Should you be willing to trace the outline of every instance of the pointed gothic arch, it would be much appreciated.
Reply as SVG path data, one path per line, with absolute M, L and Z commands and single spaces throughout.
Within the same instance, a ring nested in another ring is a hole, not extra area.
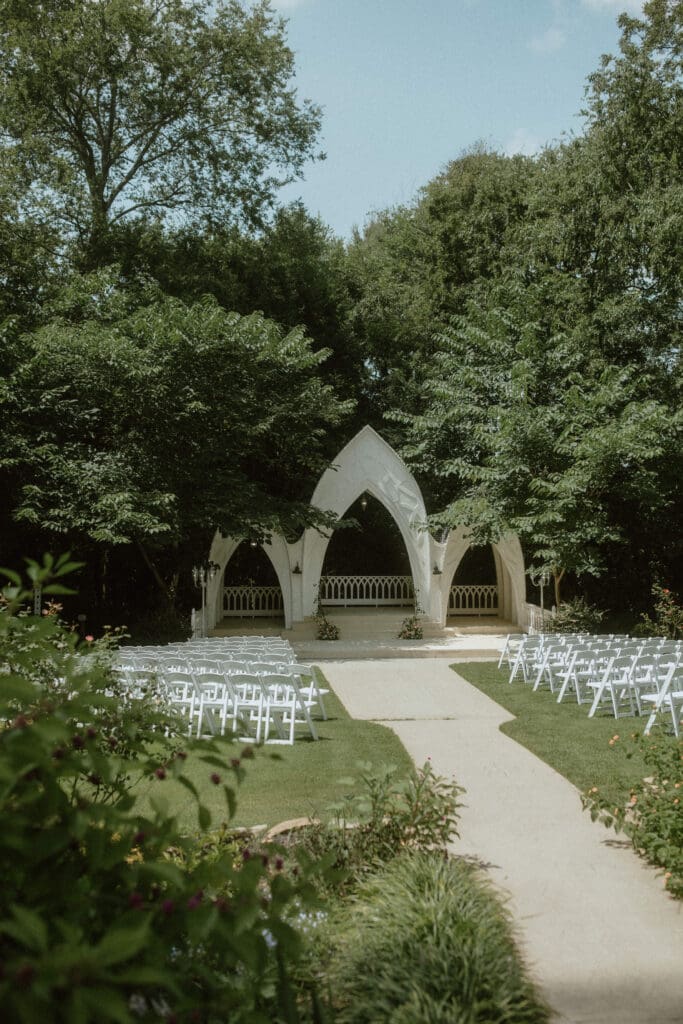
M 492 545 L 499 596 L 499 616 L 513 622 L 522 621 L 525 602 L 526 589 L 524 559 L 521 545 L 517 536 L 513 534 L 508 534 Z M 460 563 L 471 546 L 471 540 L 467 530 L 463 526 L 450 531 L 443 549 L 442 566 L 442 583 L 440 597 L 440 620 L 443 625 L 447 620 L 450 588 Z
M 207 586 L 208 629 L 214 629 L 223 617 L 223 591 L 225 572 L 231 558 L 244 538 L 225 537 L 217 530 L 211 546 L 209 559 L 220 567 L 213 580 Z M 287 545 L 283 538 L 278 535 L 272 535 L 268 541 L 260 545 L 274 568 L 282 594 L 286 628 L 292 628 L 292 592 L 291 577 Z
M 311 504 L 341 519 L 352 504 L 366 491 L 382 504 L 398 526 L 408 554 L 414 586 L 421 599 L 428 597 L 430 581 L 430 539 L 426 530 L 427 514 L 420 489 L 411 473 L 393 449 L 369 426 L 365 426 L 340 452 L 333 465 L 324 472 L 313 494 Z M 305 532 L 302 542 L 303 615 L 313 614 L 324 559 L 331 534 L 310 529 Z

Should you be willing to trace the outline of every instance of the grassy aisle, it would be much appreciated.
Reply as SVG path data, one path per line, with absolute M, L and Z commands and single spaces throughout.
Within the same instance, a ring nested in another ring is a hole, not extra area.
M 605 794 L 616 800 L 629 792 L 631 786 L 648 773 L 639 751 L 628 757 L 626 747 L 621 741 L 635 732 L 642 732 L 645 723 L 640 719 L 626 718 L 617 720 L 605 714 L 588 720 L 588 706 L 579 706 L 575 700 L 567 699 L 558 705 L 557 700 L 547 689 L 533 692 L 530 686 L 518 680 L 508 685 L 508 671 L 499 670 L 493 663 L 468 663 L 451 666 L 457 673 L 515 716 L 515 720 L 503 725 L 501 730 L 539 757 L 583 791 L 597 784 Z M 615 735 L 621 738 L 610 744 Z
M 255 748 L 255 758 L 244 762 L 246 778 L 237 791 L 237 814 L 232 824 L 240 826 L 271 825 L 287 819 L 308 816 L 326 817 L 328 807 L 350 790 L 342 781 L 354 775 L 359 761 L 376 765 L 389 764 L 408 771 L 412 763 L 402 744 L 391 730 L 376 723 L 352 720 L 332 690 L 325 698 L 328 721 L 315 721 L 319 737 L 317 742 L 304 738 L 297 739 L 293 746 L 271 745 Z M 214 771 L 221 773 L 221 767 L 212 768 L 188 758 L 185 769 L 212 815 L 212 827 L 218 827 L 225 818 L 225 803 L 221 787 L 211 783 L 210 774 Z M 168 778 L 164 783 L 163 795 L 178 816 L 181 829 L 191 831 L 198 829 L 195 801 L 179 783 Z M 230 742 L 227 738 L 219 742 L 226 766 L 239 755 L 245 744 Z M 220 778 L 230 785 L 233 775 L 228 771 Z M 152 782 L 146 790 L 160 793 L 159 787 Z M 330 687 L 318 669 L 322 685 Z M 144 803 L 146 796 L 141 790 L 138 798 Z

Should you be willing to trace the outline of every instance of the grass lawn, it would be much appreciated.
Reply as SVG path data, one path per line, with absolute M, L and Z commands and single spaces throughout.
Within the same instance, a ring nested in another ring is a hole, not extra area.
M 457 673 L 515 716 L 515 720 L 503 725 L 501 730 L 550 765 L 582 791 L 597 785 L 608 799 L 623 797 L 635 782 L 650 774 L 638 750 L 629 758 L 626 753 L 632 751 L 632 744 L 622 742 L 635 732 L 642 733 L 645 724 L 642 719 L 624 718 L 616 720 L 605 713 L 588 720 L 588 707 L 566 698 L 560 705 L 547 688 L 534 693 L 529 685 L 518 680 L 508 685 L 509 672 L 489 663 L 468 663 L 452 666 Z M 616 735 L 621 738 L 610 747 L 609 740 Z
M 231 824 L 245 826 L 261 824 L 272 825 L 287 819 L 308 816 L 327 817 L 326 809 L 350 789 L 340 781 L 355 775 L 358 761 L 376 765 L 389 764 L 407 772 L 412 762 L 396 735 L 386 727 L 370 722 L 352 720 L 332 690 L 325 698 L 328 721 L 315 721 L 319 740 L 297 739 L 293 745 L 268 745 L 255 749 L 255 759 L 243 762 L 247 775 L 237 792 L 237 813 Z M 185 773 L 197 787 L 202 801 L 212 814 L 212 827 L 217 827 L 226 819 L 225 802 L 221 787 L 210 782 L 211 772 L 221 773 L 220 767 L 210 767 L 190 756 L 185 763 Z M 183 786 L 169 777 L 163 783 L 163 794 L 177 812 L 182 830 L 195 831 L 198 826 L 195 800 Z M 218 740 L 225 763 L 238 756 L 245 744 Z M 156 779 L 148 786 L 156 793 L 162 792 Z M 231 783 L 232 773 L 226 771 L 224 781 Z M 141 790 L 139 798 L 144 806 L 146 795 Z M 323 685 L 329 687 L 318 670 Z

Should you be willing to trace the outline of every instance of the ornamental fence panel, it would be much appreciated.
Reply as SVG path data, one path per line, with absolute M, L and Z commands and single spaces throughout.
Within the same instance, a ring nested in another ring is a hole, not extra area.
M 376 575 L 372 576 L 360 575 L 330 575 L 321 577 L 319 591 L 320 604 L 327 606 L 410 606 L 414 604 L 415 596 L 412 576 Z
M 524 607 L 525 611 L 526 621 L 519 624 L 525 626 L 528 633 L 542 633 L 549 629 L 552 631 L 552 620 L 555 614 L 554 609 L 541 609 L 540 606 L 527 602 Z
M 449 599 L 448 614 L 456 616 L 469 615 L 497 615 L 499 610 L 498 601 L 498 585 L 481 585 L 457 585 L 451 587 Z
M 223 588 L 223 617 L 278 617 L 284 614 L 284 608 L 281 590 L 279 586 L 228 586 Z

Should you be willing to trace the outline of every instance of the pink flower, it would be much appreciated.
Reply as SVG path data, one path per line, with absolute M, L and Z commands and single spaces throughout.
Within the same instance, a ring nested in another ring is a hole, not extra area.
M 85 641 L 89 643 L 93 642 L 94 640 L 94 636 L 92 635 L 86 635 L 85 637 Z

